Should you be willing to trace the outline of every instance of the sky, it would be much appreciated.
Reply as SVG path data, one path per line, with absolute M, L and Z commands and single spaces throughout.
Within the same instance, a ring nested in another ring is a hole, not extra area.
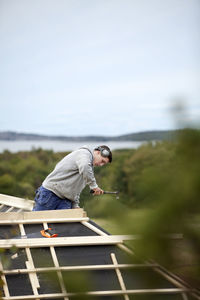
M 114 136 L 143 131 L 173 129 L 186 124 L 199 124 L 200 114 L 200 0 L 194 0 L 10 0 L 0 0 L 0 131 L 12 131 L 53 135 L 79 136 L 94 135 Z M 186 107 L 178 112 L 174 109 L 177 105 Z

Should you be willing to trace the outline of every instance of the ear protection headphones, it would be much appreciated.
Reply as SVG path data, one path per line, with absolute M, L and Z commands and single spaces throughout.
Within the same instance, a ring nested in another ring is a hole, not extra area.
M 111 152 L 106 149 L 100 146 L 96 148 L 95 149 L 95 150 L 99 150 L 102 156 L 105 157 L 109 157 L 110 153 Z

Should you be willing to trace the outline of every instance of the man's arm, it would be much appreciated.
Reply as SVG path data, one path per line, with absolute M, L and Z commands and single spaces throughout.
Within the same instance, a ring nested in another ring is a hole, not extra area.
M 98 188 L 95 177 L 94 178 L 94 173 L 93 168 L 92 161 L 90 157 L 91 154 L 90 153 L 86 153 L 82 152 L 83 153 L 80 153 L 76 161 L 77 166 L 80 174 L 82 175 L 84 180 L 85 180 L 86 184 L 89 185 L 90 189 L 94 189 Z

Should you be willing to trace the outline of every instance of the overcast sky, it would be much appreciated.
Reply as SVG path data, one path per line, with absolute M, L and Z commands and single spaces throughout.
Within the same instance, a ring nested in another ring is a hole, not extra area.
M 176 99 L 183 99 L 187 108 L 182 117 L 185 123 L 200 121 L 200 0 L 0 0 L 0 105 L 1 109 L 0 126 L 0 131 L 10 130 L 21 132 L 60 135 L 117 135 L 147 130 L 172 129 L 175 125 L 171 111 Z

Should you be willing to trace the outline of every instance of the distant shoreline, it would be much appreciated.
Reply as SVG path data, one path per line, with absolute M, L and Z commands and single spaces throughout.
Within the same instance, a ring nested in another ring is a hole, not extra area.
M 139 142 L 129 141 L 106 141 L 108 142 L 102 141 L 84 141 L 79 142 L 75 141 L 76 142 L 66 141 L 12 141 L 4 141 L 0 140 L 0 153 L 2 153 L 7 150 L 8 151 L 12 153 L 15 153 L 21 151 L 31 151 L 36 149 L 51 150 L 55 152 L 69 152 L 79 148 L 83 146 L 84 145 L 88 145 L 93 148 L 94 148 L 99 145 L 106 144 L 112 149 L 110 150 L 129 149 L 135 149 L 147 142 L 137 141 Z
M 147 131 L 141 132 L 122 135 L 116 136 L 76 136 L 54 136 L 35 134 L 20 133 L 12 131 L 4 131 L 0 132 L 0 141 L 50 141 L 71 142 L 83 142 L 87 141 L 96 142 L 101 141 L 105 142 L 110 141 L 133 141 L 138 142 L 136 141 L 168 140 L 174 138 L 178 131 L 181 131 L 179 130 L 160 130 L 158 131 Z

